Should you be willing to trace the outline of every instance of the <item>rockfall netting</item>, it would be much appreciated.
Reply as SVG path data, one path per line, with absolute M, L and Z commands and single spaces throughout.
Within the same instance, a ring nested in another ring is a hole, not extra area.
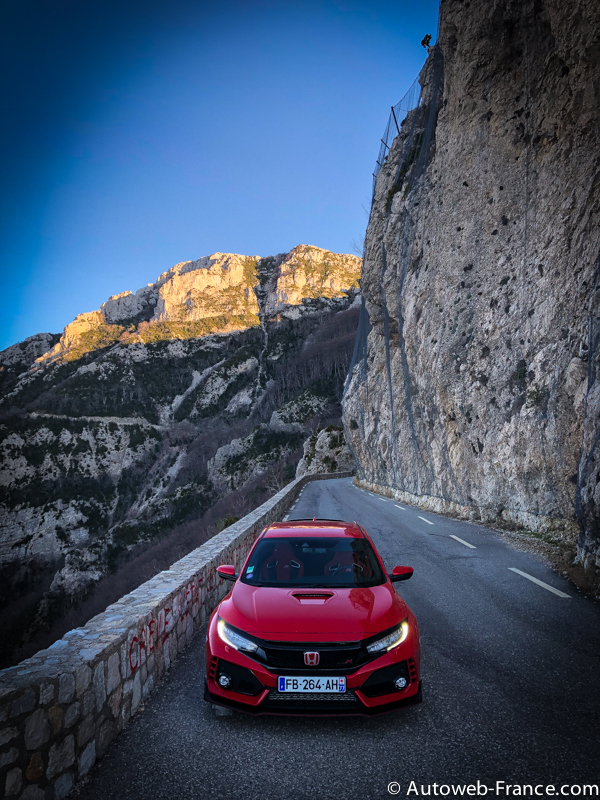
M 382 138 L 380 147 L 373 173 L 373 196 L 375 192 L 376 183 L 379 172 L 384 163 L 391 148 L 392 144 L 396 137 L 400 132 L 400 126 L 406 118 L 409 112 L 418 107 L 421 101 L 421 87 L 417 77 L 406 93 L 396 105 L 392 106 Z
M 384 209 L 389 221 L 392 197 L 401 190 L 406 198 L 426 168 L 431 154 L 443 75 L 443 60 L 440 48 L 435 46 L 432 50 L 430 71 L 424 89 L 417 78 L 403 97 L 391 110 L 383 135 L 373 175 L 373 189 L 371 215 L 373 211 L 378 177 L 398 137 L 401 155 Z M 344 391 L 345 395 L 356 366 L 359 364 L 358 381 L 361 385 L 367 379 L 367 340 L 371 327 L 368 311 L 363 297 L 355 347 Z M 383 322 L 386 351 L 387 376 L 392 418 L 394 417 L 389 345 L 389 317 L 384 288 L 387 260 L 384 231 L 381 252 L 381 294 L 383 309 Z M 395 312 L 400 330 L 403 326 L 400 298 L 407 268 L 411 262 L 414 238 L 401 232 L 401 276 L 397 308 Z M 419 221 L 421 185 L 414 207 L 419 210 L 408 218 L 406 224 L 415 228 Z

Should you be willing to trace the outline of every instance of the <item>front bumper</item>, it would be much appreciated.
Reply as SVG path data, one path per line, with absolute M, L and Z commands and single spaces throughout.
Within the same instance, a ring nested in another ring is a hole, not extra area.
M 415 624 L 411 635 L 397 648 L 360 666 L 341 671 L 337 670 L 309 668 L 304 670 L 268 667 L 247 655 L 224 644 L 210 625 L 207 641 L 207 679 L 205 686 L 204 699 L 211 703 L 255 715 L 266 714 L 322 716 L 343 715 L 371 716 L 419 704 L 423 701 L 420 675 L 420 652 L 418 630 Z M 280 693 L 278 689 L 278 675 L 299 675 L 317 677 L 345 674 L 346 680 L 346 692 L 342 694 Z M 233 681 L 227 689 L 217 683 L 218 674 L 229 671 Z M 406 677 L 408 684 L 403 690 L 396 690 L 391 682 L 396 674 Z

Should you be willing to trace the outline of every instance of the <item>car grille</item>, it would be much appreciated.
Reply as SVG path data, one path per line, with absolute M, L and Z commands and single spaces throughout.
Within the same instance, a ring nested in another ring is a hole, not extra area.
M 292 713 L 330 713 L 349 712 L 363 708 L 362 703 L 358 700 L 353 691 L 333 695 L 329 693 L 313 693 L 307 694 L 303 693 L 281 692 L 271 690 L 268 696 L 261 705 L 261 709 L 273 711 L 278 711 Z
M 365 661 L 366 650 L 362 648 L 360 643 L 327 644 L 309 643 L 289 645 L 282 643 L 265 642 L 261 649 L 264 654 L 263 661 L 268 668 L 287 671 L 292 671 L 296 674 L 339 673 L 353 672 L 359 664 Z M 306 651 L 319 652 L 320 659 L 318 666 L 307 667 L 304 661 L 304 655 Z

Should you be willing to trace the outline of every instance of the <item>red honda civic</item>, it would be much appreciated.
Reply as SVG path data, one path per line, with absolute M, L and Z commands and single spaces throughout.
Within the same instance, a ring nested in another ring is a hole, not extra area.
M 218 566 L 219 576 L 236 584 L 211 615 L 207 637 L 207 672 L 204 698 L 210 703 L 253 714 L 372 715 L 421 703 L 420 648 L 417 620 L 405 601 L 397 593 L 391 583 L 412 577 L 413 568 L 396 566 L 389 576 L 370 538 L 360 524 L 326 520 L 300 520 L 271 524 L 260 534 L 239 575 L 231 565 Z

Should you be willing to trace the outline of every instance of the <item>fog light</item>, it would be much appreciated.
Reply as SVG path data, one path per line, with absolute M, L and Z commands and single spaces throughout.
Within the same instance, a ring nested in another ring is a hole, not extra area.
M 404 677 L 399 677 L 394 681 L 394 685 L 397 690 L 401 690 L 405 688 L 406 687 L 408 682 L 406 678 Z
M 220 674 L 218 677 L 218 681 L 219 685 L 223 688 L 228 688 L 231 684 L 231 679 L 228 675 L 224 674 Z

